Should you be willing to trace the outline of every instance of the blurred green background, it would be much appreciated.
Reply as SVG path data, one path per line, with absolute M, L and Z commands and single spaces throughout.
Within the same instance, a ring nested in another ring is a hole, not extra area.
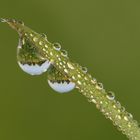
M 140 120 L 140 101 L 139 103 L 140 95 L 140 43 L 140 2 L 136 0 L 119 0 L 115 1 L 109 0 L 87 0 L 83 1 L 79 0 L 38 0 L 22 0 L 0 0 L 0 17 L 9 17 L 22 20 L 31 28 L 40 33 L 46 33 L 50 42 L 61 42 L 62 47 L 68 51 L 71 58 L 84 66 L 88 67 L 89 72 L 100 81 L 104 83 L 105 89 L 112 90 L 116 93 L 117 99 L 133 114 L 135 119 Z M 88 103 L 86 99 L 75 90 L 68 94 L 62 95 L 55 92 L 48 86 L 46 76 L 45 74 L 33 77 L 23 72 L 17 64 L 16 57 L 16 49 L 18 41 L 18 36 L 16 32 L 10 29 L 7 25 L 0 23 L 0 108 L 0 140 L 87 140 L 91 139 L 96 140 L 109 139 L 118 140 L 127 140 L 127 138 L 120 133 L 116 129 L 95 107 L 95 105 Z

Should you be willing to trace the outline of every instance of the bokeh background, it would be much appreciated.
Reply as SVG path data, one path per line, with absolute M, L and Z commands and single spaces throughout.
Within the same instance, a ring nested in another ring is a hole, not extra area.
M 116 98 L 133 114 L 135 119 L 140 120 L 140 84 L 140 7 L 140 2 L 136 0 L 118 0 L 116 1 L 108 0 L 40 0 L 0 0 L 0 17 L 8 17 L 22 20 L 31 28 L 40 33 L 46 33 L 50 42 L 61 42 L 62 47 L 68 51 L 71 58 L 84 66 L 88 67 L 88 71 L 99 81 L 104 83 L 105 90 L 113 90 L 116 94 Z M 48 86 L 46 76 L 45 74 L 38 76 L 33 76 L 28 75 L 21 70 L 17 64 L 16 55 L 16 49 L 18 41 L 18 36 L 16 32 L 12 30 L 5 24 L 0 23 L 0 106 L 0 139 L 3 140 L 87 140 L 91 139 L 96 140 L 109 139 L 118 140 L 127 140 L 127 138 L 117 131 L 110 121 L 105 119 L 105 117 L 96 109 L 94 104 L 89 103 L 76 89 L 68 94 L 62 95 L 55 92 Z

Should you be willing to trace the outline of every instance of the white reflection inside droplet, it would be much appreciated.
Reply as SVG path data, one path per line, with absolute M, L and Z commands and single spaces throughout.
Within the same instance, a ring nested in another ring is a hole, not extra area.
M 50 66 L 51 65 L 49 61 L 46 61 L 40 65 L 36 64 L 35 65 L 23 64 L 19 62 L 18 63 L 21 69 L 25 72 L 31 75 L 38 75 L 42 74 L 42 73 L 47 71 L 47 70 Z
M 49 80 L 48 79 L 48 84 L 49 84 L 51 88 L 57 92 L 61 93 L 65 93 L 70 91 L 74 89 L 75 87 L 75 83 L 71 82 L 67 83 L 69 82 L 62 82 L 64 83 L 60 82 L 62 83 L 54 82 L 54 83 Z

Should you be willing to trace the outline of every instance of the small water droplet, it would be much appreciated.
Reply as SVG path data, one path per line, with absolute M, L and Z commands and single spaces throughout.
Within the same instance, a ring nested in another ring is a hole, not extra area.
M 37 36 L 36 38 L 35 36 L 33 39 L 34 42 L 37 42 L 38 40 Z
M 77 75 L 79 79 L 80 77 L 81 79 L 81 75 L 80 74 Z
M 115 95 L 114 92 L 110 91 L 106 93 L 108 94 L 106 95 L 109 100 L 114 100 L 115 99 Z
M 67 62 L 68 67 L 73 70 L 74 68 L 73 64 L 69 62 Z
M 120 110 L 122 111 L 120 112 L 125 112 L 125 107 L 121 106 Z
M 94 84 L 98 83 L 96 82 L 98 81 L 94 78 L 90 81 Z
M 78 85 L 82 85 L 81 81 L 77 80 L 79 81 L 77 81 Z
M 86 67 L 83 67 L 81 68 L 84 73 L 88 73 L 86 72 L 88 71 Z
M 120 110 L 121 106 L 121 105 L 119 101 L 117 101 L 116 104 L 117 108 L 119 108 Z
M 39 45 L 43 45 L 43 42 L 41 41 L 40 40 Z
M 54 43 L 53 46 L 54 49 L 58 51 L 61 49 L 61 45 L 58 43 Z
M 48 45 L 45 44 L 45 48 L 48 48 Z
M 17 22 L 22 25 L 24 25 L 24 22 L 20 20 L 17 21 Z
M 1 18 L 0 17 L 0 22 L 7 22 L 7 19 Z
M 97 83 L 96 88 L 96 89 L 101 90 L 103 89 L 103 84 L 101 83 Z
M 64 72 L 68 74 L 68 70 L 66 69 L 64 69 Z
M 46 40 L 47 38 L 47 37 L 45 33 L 41 33 L 41 36 L 45 38 Z
M 133 119 L 133 115 L 132 114 L 127 112 L 126 115 L 129 119 Z
M 68 54 L 66 50 L 62 50 L 61 52 L 62 56 L 67 57 L 68 55 Z
M 128 121 L 128 117 L 126 116 L 124 116 L 124 120 L 127 121 Z
M 33 37 L 33 35 L 34 34 L 30 33 L 30 36 Z
M 74 75 L 73 74 L 72 78 L 74 81 L 76 79 Z

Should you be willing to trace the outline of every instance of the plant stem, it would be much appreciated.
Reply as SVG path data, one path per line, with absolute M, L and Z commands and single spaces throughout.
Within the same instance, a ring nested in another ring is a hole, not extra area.
M 62 51 L 55 50 L 53 44 L 51 43 L 39 34 L 35 32 L 26 26 L 22 23 L 15 20 L 2 19 L 1 21 L 3 22 L 7 22 L 10 26 L 18 32 L 20 36 L 27 38 L 36 48 L 38 50 L 38 54 L 45 59 L 49 60 L 56 69 L 68 77 L 70 81 L 74 82 L 76 85 L 76 87 L 79 91 L 81 93 L 87 98 L 89 102 L 91 102 L 95 103 L 96 107 L 104 114 L 106 118 L 110 119 L 117 128 L 131 140 L 140 140 L 140 128 L 138 123 L 134 120 L 132 115 L 126 111 L 124 107 L 117 101 L 116 102 L 115 95 L 111 92 L 106 92 L 103 87 L 101 83 L 99 83 L 89 74 L 88 74 L 86 69 L 82 67 L 78 64 L 71 61 L 67 55 L 66 52 Z

